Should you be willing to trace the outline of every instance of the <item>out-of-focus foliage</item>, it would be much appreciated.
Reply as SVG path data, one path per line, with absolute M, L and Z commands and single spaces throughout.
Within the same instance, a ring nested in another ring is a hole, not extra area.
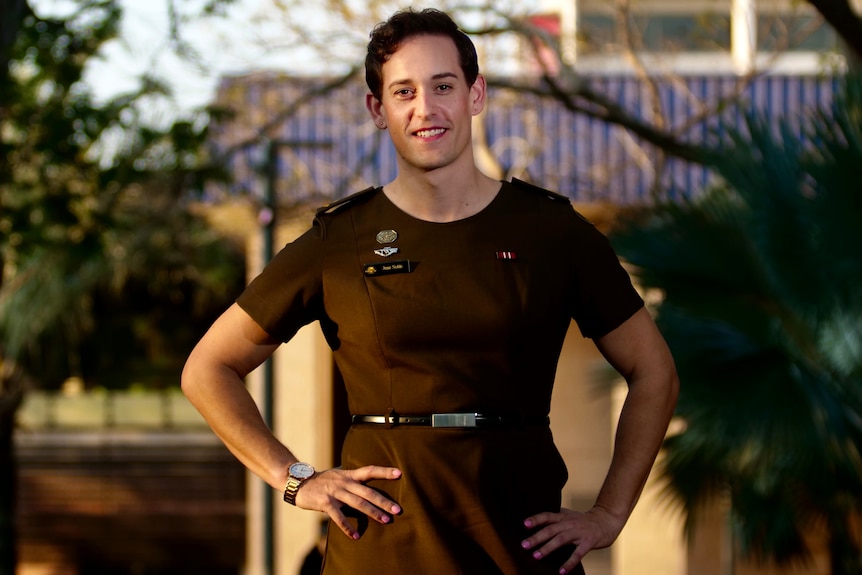
M 11 51 L 10 82 L 3 92 L 3 114 L 0 127 L 5 168 L 0 184 L 0 255 L 4 264 L 0 294 L 0 348 L 5 359 L 19 364 L 42 386 L 55 387 L 72 374 L 95 384 L 120 385 L 136 380 L 164 385 L 175 384 L 183 358 L 216 308 L 223 307 L 242 283 L 243 271 L 239 250 L 217 235 L 193 206 L 189 191 L 205 178 L 220 176 L 208 167 L 201 150 L 207 134 L 205 117 L 182 118 L 160 128 L 142 120 L 148 99 L 165 91 L 160 82 L 144 78 L 139 90 L 97 104 L 81 78 L 84 67 L 104 42 L 115 36 L 121 12 L 115 2 L 82 1 L 65 16 L 25 15 Z
M 682 383 L 677 413 L 685 429 L 667 440 L 663 469 L 671 494 L 686 509 L 691 527 L 704 503 L 725 496 L 730 498 L 733 530 L 742 553 L 783 563 L 807 558 L 811 532 L 823 528 L 830 541 L 833 575 L 862 574 L 858 522 L 862 514 L 862 285 L 859 231 L 862 227 L 862 79 L 849 77 L 831 109 L 812 115 L 805 140 L 751 116 L 745 134 L 735 133 L 729 146 L 711 160 L 723 182 L 698 200 L 639 209 L 630 213 L 611 237 L 618 253 L 632 264 L 642 285 L 663 293 L 657 320 L 676 358 Z
M 206 118 L 185 118 L 161 125 L 141 121 L 152 96 L 165 92 L 162 84 L 145 77 L 137 90 L 98 104 L 81 78 L 85 67 L 106 41 L 116 36 L 121 15 L 117 2 L 105 0 L 77 0 L 56 4 L 63 14 L 42 14 L 26 0 L 0 0 L 0 285 L 0 575 L 12 575 L 16 568 L 16 544 L 14 535 L 15 469 L 12 447 L 15 413 L 28 384 L 55 389 L 69 376 L 83 377 L 90 385 L 123 386 L 135 381 L 162 387 L 177 383 L 182 361 L 207 322 L 240 288 L 244 272 L 238 248 L 215 233 L 190 202 L 188 191 L 205 178 L 218 176 L 201 152 L 207 133 Z

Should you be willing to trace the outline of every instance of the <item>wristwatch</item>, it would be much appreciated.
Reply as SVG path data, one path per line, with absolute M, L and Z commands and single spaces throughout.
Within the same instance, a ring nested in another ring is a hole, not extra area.
M 310 464 L 302 462 L 297 462 L 290 465 L 288 472 L 290 472 L 285 486 L 284 495 L 284 501 L 292 505 L 296 505 L 295 501 L 297 493 L 303 482 L 314 475 L 315 469 Z

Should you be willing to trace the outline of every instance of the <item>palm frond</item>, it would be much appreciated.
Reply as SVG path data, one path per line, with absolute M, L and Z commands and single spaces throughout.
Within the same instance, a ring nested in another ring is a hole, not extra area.
M 805 530 L 820 521 L 833 534 L 862 509 L 862 292 L 862 261 L 858 233 L 862 219 L 862 79 L 849 77 L 833 108 L 813 113 L 804 139 L 753 114 L 713 163 L 722 183 L 692 201 L 636 209 L 625 215 L 610 239 L 644 286 L 661 290 L 665 296 L 657 311 L 657 320 L 675 356 L 682 385 L 676 414 L 687 424 L 683 432 L 667 439 L 662 470 L 670 491 L 688 512 L 690 527 L 704 501 L 727 495 L 731 499 L 734 530 L 744 551 L 755 558 L 769 558 L 782 564 L 807 558 Z

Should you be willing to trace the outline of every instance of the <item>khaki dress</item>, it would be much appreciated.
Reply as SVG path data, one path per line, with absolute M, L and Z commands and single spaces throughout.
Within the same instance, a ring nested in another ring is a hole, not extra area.
M 561 196 L 517 181 L 503 183 L 494 201 L 474 216 L 447 224 L 413 219 L 390 202 L 380 188 L 371 188 L 319 211 L 311 230 L 282 249 L 237 301 L 271 335 L 287 342 L 302 325 L 318 320 L 344 379 L 351 413 L 417 415 L 457 412 L 479 412 L 533 421 L 548 415 L 557 360 L 572 318 L 586 337 L 600 337 L 620 325 L 644 305 L 605 238 Z M 385 526 L 356 517 L 363 537 L 354 542 L 336 530 L 330 533 L 323 570 L 326 575 L 399 573 L 488 574 L 556 573 L 571 549 L 537 561 L 519 545 L 529 533 L 522 521 L 540 511 L 559 511 L 567 472 L 547 425 L 515 425 L 496 428 L 444 429 L 427 427 L 356 424 L 347 432 L 341 465 L 349 469 L 371 464 L 401 468 L 400 480 L 370 482 L 401 505 L 404 511 Z

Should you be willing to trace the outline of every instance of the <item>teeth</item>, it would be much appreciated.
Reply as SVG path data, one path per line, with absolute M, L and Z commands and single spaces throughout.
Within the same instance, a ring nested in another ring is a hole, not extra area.
M 416 135 L 420 137 L 432 137 L 441 134 L 446 130 L 441 129 L 429 129 L 417 131 Z

